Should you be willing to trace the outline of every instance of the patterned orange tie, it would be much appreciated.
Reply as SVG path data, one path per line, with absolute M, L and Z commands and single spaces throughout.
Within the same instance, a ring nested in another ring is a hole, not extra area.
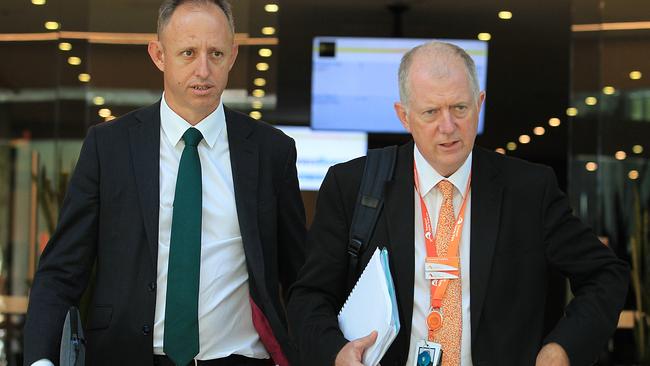
M 462 326 L 461 303 L 461 288 L 460 279 L 456 280 L 450 280 L 446 293 L 442 301 L 443 322 L 442 327 L 435 335 L 435 340 L 442 345 L 443 353 L 442 366 L 456 366 L 460 365 L 460 349 Z M 456 220 L 455 217 L 453 203 L 453 184 L 447 180 L 442 180 L 436 186 L 443 196 L 443 201 L 439 212 L 436 230 L 436 240 L 438 256 L 458 256 L 460 253 L 448 253 L 448 248 Z

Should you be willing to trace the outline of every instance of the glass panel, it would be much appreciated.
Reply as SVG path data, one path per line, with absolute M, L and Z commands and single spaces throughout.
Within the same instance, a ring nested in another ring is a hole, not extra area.
M 646 315 L 650 309 L 650 238 L 648 232 L 648 213 L 650 209 L 650 171 L 649 167 L 650 121 L 648 109 L 650 96 L 650 70 L 648 62 L 650 58 L 650 28 L 647 15 L 650 11 L 650 5 L 647 1 L 575 0 L 573 4 L 574 24 L 572 43 L 572 73 L 571 102 L 578 114 L 570 119 L 570 196 L 578 214 L 590 224 L 618 256 L 631 262 L 633 269 L 633 286 L 613 344 L 612 364 L 650 363 L 650 337 Z

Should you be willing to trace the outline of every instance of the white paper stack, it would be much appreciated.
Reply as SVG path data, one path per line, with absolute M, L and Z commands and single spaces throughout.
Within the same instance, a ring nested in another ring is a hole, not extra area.
M 376 366 L 380 361 L 399 332 L 400 325 L 394 286 L 389 266 L 387 249 L 375 249 L 371 259 L 364 270 L 338 315 L 339 326 L 346 339 L 353 340 L 369 335 L 373 331 L 378 331 L 378 336 L 376 342 L 364 352 L 363 364 L 367 366 Z

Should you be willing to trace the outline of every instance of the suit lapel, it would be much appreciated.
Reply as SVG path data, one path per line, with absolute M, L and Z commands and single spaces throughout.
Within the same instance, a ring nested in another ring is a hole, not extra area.
M 474 148 L 472 167 L 471 217 L 470 262 L 470 294 L 471 323 L 472 345 L 476 342 L 477 329 L 481 315 L 487 290 L 497 236 L 498 232 L 503 185 L 498 178 L 498 171 L 485 151 L 479 148 Z
M 256 288 L 265 290 L 264 281 L 264 263 L 258 224 L 258 196 L 259 164 L 259 149 L 257 143 L 249 139 L 254 127 L 252 122 L 225 107 L 226 122 L 236 205 L 240 229 L 249 272 L 255 280 Z
M 135 112 L 135 117 L 140 122 L 133 125 L 129 128 L 130 149 L 132 158 L 134 175 L 140 200 L 140 205 L 151 256 L 153 268 L 157 266 L 159 203 L 159 195 L 160 185 L 159 181 L 160 171 L 160 102 Z
M 414 282 L 414 198 L 413 171 L 413 142 L 400 146 L 395 169 L 394 180 L 388 183 L 386 188 L 385 213 L 388 231 L 388 241 L 387 246 L 393 249 L 388 253 L 392 261 L 392 268 L 398 303 L 400 310 L 402 331 L 399 332 L 407 337 L 402 340 L 400 353 L 408 355 L 408 351 L 411 329 L 413 306 Z

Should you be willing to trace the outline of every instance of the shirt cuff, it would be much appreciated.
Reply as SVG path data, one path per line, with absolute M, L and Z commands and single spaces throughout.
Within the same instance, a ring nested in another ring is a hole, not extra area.
M 41 359 L 31 364 L 31 366 L 54 366 L 54 365 L 50 360 L 46 359 Z

